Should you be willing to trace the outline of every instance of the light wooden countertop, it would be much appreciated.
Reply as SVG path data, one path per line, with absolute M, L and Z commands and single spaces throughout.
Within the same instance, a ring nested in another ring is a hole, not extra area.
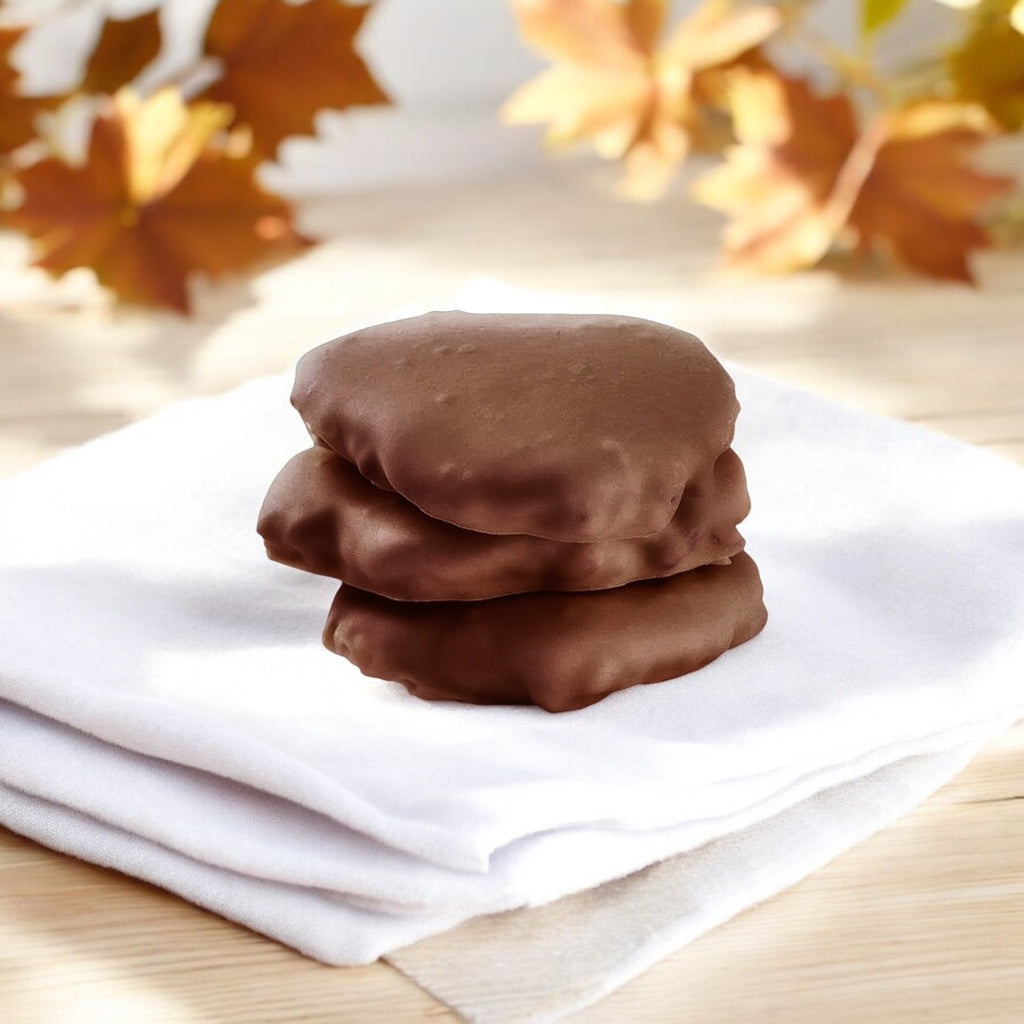
M 201 290 L 196 320 L 111 311 L 82 276 L 53 285 L 24 267 L 21 240 L 0 236 L 0 475 L 191 394 L 216 392 L 260 373 L 282 371 L 305 349 L 387 310 L 446 304 L 470 278 L 488 275 L 516 288 L 567 291 L 585 305 L 671 321 L 702 335 L 722 357 L 853 405 L 921 423 L 1024 462 L 1024 253 L 989 252 L 978 258 L 980 290 L 831 269 L 780 280 L 740 284 L 710 277 L 718 219 L 674 196 L 657 207 L 633 207 L 608 200 L 604 170 L 557 164 L 527 178 L 403 189 L 303 203 L 304 227 L 329 241 L 298 260 L 260 275 L 248 304 L 242 285 Z M 684 948 L 576 1019 L 592 1022 L 633 1021 L 765 1024 L 872 1022 L 971 1024 L 1024 1020 L 1024 728 L 1023 724 L 991 743 L 963 774 L 910 815 L 793 888 Z M 0 1022 L 113 1022 L 389 1021 L 454 1020 L 454 1015 L 384 963 L 356 969 L 328 969 L 141 882 L 58 855 L 0 829 Z

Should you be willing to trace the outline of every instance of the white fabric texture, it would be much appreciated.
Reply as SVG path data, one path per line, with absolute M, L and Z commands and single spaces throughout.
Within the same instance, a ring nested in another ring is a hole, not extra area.
M 62 806 L 0 784 L 0 819 L 11 828 L 53 848 L 133 874 L 328 963 L 360 963 L 373 959 L 381 946 L 394 950 L 386 959 L 468 1019 L 479 1024 L 548 1023 L 591 1004 L 682 945 L 749 906 L 785 888 L 906 812 L 960 769 L 978 749 L 975 741 L 941 753 L 909 758 L 812 797 L 759 824 L 600 887 L 541 907 L 476 918 L 453 929 L 454 920 L 426 915 L 393 915 L 361 909 L 324 890 L 260 879 L 219 868 Z
M 542 907 L 482 917 L 392 953 L 387 960 L 475 1024 L 546 1024 L 589 1006 L 695 938 L 793 884 L 902 815 L 958 771 L 975 754 L 976 744 L 966 744 L 942 753 L 906 759 L 862 779 L 829 789 L 758 825 L 727 836 L 694 851 L 666 859 L 632 875 Z
M 427 914 L 452 920 L 545 902 L 631 872 L 674 853 L 689 850 L 767 819 L 820 791 L 820 777 L 803 780 L 731 816 L 692 821 L 663 829 L 639 831 L 578 826 L 527 836 L 496 852 L 486 873 L 452 870 L 392 849 L 325 816 L 210 773 L 138 754 L 106 743 L 16 706 L 0 701 L 0 783 L 212 866 L 261 879 L 337 892 L 359 907 L 397 914 Z M 938 753 L 989 734 L 994 726 L 986 722 L 932 736 L 920 748 Z M 882 753 L 849 764 L 837 784 L 860 778 L 893 760 Z
M 914 428 L 850 412 L 786 387 L 737 372 L 742 411 L 736 445 L 745 461 L 755 508 L 743 529 L 765 582 L 770 618 L 764 633 L 690 677 L 621 692 L 578 712 L 552 715 L 535 708 L 432 704 L 413 699 L 400 686 L 369 679 L 320 644 L 320 633 L 335 583 L 268 563 L 252 525 L 266 486 L 284 459 L 307 443 L 302 425 L 287 403 L 287 379 L 262 380 L 217 399 L 195 400 L 51 461 L 0 486 L 0 618 L 5 628 L 0 696 L 119 745 L 210 771 L 294 800 L 397 848 L 450 867 L 483 871 L 495 850 L 527 834 L 583 823 L 641 831 L 735 812 L 801 779 L 884 749 L 890 761 L 951 726 L 1001 717 L 1020 707 L 1024 609 L 1024 472 L 998 459 Z
M 1022 714 L 1024 649 L 1024 473 L 1007 462 L 916 428 L 847 410 L 733 368 L 742 407 L 735 445 L 746 466 L 755 511 L 742 529 L 765 582 L 769 621 L 763 634 L 690 677 L 624 691 L 582 711 L 554 715 L 535 709 L 419 702 L 398 685 L 369 679 L 320 645 L 320 632 L 336 584 L 267 562 L 253 524 L 266 487 L 284 461 L 309 441 L 287 400 L 290 378 L 262 379 L 221 397 L 189 401 L 0 484 L 0 822 L 51 845 L 138 874 L 331 963 L 363 962 L 480 913 L 552 900 L 728 835 L 753 836 L 744 856 L 768 866 L 735 898 L 712 900 L 690 922 L 661 932 L 669 943 L 776 890 L 888 821 L 950 776 L 972 746 Z M 778 823 L 817 807 L 807 839 L 782 844 Z M 881 780 L 858 805 L 837 796 L 868 775 Z M 692 877 L 715 894 L 713 844 L 695 852 L 710 873 Z M 897 761 L 918 766 L 913 772 L 885 771 Z M 643 959 L 623 949 L 625 971 Z

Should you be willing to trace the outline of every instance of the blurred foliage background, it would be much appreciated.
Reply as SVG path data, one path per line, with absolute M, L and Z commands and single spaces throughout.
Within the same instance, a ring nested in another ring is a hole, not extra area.
M 510 134 L 523 124 L 543 125 L 548 148 L 592 150 L 620 167 L 617 193 L 624 202 L 658 203 L 695 154 L 703 162 L 688 194 L 725 215 L 721 254 L 724 268 L 743 274 L 783 273 L 814 266 L 836 250 L 935 278 L 972 281 L 971 253 L 1013 237 L 1022 214 L 1015 177 L 983 169 L 985 148 L 1019 137 L 1024 127 L 1024 0 L 858 0 L 852 41 L 823 29 L 815 0 L 707 0 L 681 5 L 662 0 L 508 0 L 514 44 L 535 53 L 541 70 L 506 97 L 498 115 Z M 313 241 L 296 228 L 294 201 L 267 184 L 266 168 L 278 163 L 285 140 L 317 136 L 319 112 L 393 106 L 388 90 L 361 51 L 365 26 L 390 0 L 355 5 L 336 0 L 208 0 L 196 6 L 195 37 L 184 56 L 169 60 L 167 4 L 136 3 L 128 14 L 98 0 L 8 0 L 0 9 L 0 226 L 30 238 L 34 263 L 56 276 L 85 266 L 122 301 L 189 311 L 191 279 L 237 273 L 298 252 Z M 50 91 L 27 87 L 18 59 L 33 37 L 90 7 L 95 30 L 73 79 Z M 894 59 L 885 46 L 891 34 L 924 11 L 950 27 L 944 33 L 926 33 Z

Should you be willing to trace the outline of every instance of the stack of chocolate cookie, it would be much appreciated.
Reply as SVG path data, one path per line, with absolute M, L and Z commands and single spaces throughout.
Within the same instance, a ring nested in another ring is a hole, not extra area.
M 324 643 L 369 675 L 399 682 L 419 697 L 484 703 L 534 703 L 553 712 L 581 708 L 627 686 L 669 679 L 699 668 L 760 631 L 766 618 L 758 572 L 736 527 L 750 509 L 742 463 L 730 447 L 738 407 L 731 378 L 696 337 L 655 322 L 616 316 L 468 314 L 448 311 L 371 327 L 321 345 L 299 361 L 292 400 L 314 439 L 314 447 L 295 456 L 272 483 L 257 524 L 271 559 L 342 580 L 325 628 Z

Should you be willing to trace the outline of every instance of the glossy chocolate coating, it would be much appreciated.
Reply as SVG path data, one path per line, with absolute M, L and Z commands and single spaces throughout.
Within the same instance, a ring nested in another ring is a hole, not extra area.
M 335 597 L 324 632 L 325 646 L 353 661 L 366 675 L 400 682 L 419 698 L 490 704 L 536 704 L 549 711 L 578 710 L 628 686 L 671 679 L 703 667 L 725 651 L 753 637 L 762 629 L 767 618 L 757 567 L 747 553 L 740 553 L 727 565 L 707 566 L 660 580 L 644 581 L 613 589 L 580 594 L 524 594 L 475 602 L 405 603 L 390 600 L 343 584 Z
M 316 348 L 299 360 L 292 400 L 317 441 L 350 461 L 375 485 L 398 492 L 430 516 L 480 533 L 529 535 L 572 543 L 645 536 L 665 530 L 691 480 L 705 471 L 730 444 L 738 408 L 732 380 L 697 337 L 664 325 L 628 317 L 599 315 L 485 314 L 439 312 L 363 329 Z
M 521 535 L 494 535 L 468 531 L 428 516 L 393 491 L 382 490 L 365 479 L 351 463 L 327 449 L 316 446 L 293 457 L 274 480 L 261 510 L 257 526 L 271 558 L 304 570 L 338 578 L 357 587 L 401 601 L 476 600 L 535 590 L 582 591 L 620 586 L 636 580 L 662 577 L 728 558 L 743 549 L 744 542 L 735 525 L 747 515 L 750 506 L 742 464 L 731 448 L 690 480 L 674 517 L 662 532 L 643 538 L 570 543 Z

